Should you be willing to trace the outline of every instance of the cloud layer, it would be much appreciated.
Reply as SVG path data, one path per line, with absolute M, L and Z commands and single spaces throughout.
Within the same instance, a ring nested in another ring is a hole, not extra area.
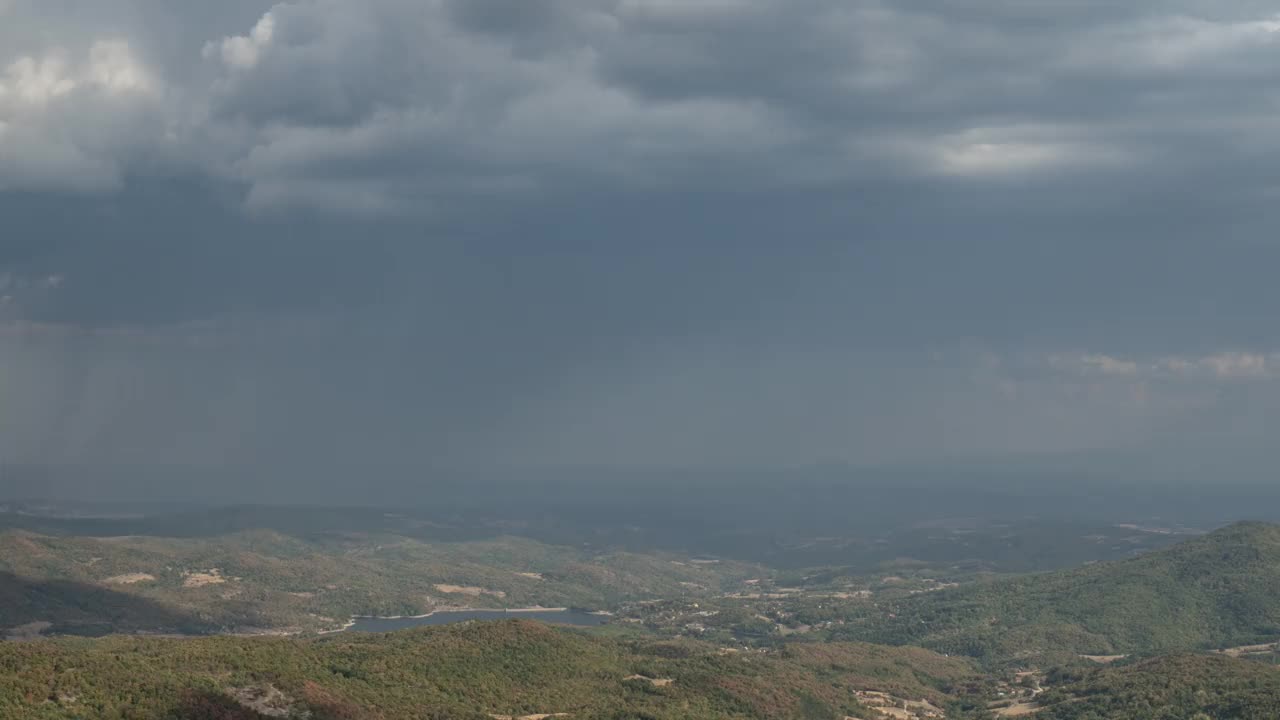
M 299 0 L 272 5 L 230 2 L 217 22 L 156 2 L 110 0 L 122 20 L 100 31 L 45 3 L 13 2 L 5 12 L 7 26 L 41 28 L 42 45 L 9 53 L 0 87 L 0 116 L 7 139 L 4 184 L 16 189 L 115 189 L 124 175 L 153 173 L 164 162 L 237 185 L 251 209 L 311 208 L 359 212 L 441 211 L 464 198 L 489 198 L 512 192 L 574 192 L 586 187 L 786 188 L 900 181 L 962 186 L 986 183 L 1069 182 L 1074 193 L 1134 183 L 1179 185 L 1178 174 L 1218 175 L 1210 190 L 1220 203 L 1262 200 L 1274 182 L 1243 162 L 1276 151 L 1273 97 L 1265 89 L 1280 37 L 1280 17 L 1259 4 L 1151 0 L 1120 9 L 1101 3 L 1039 3 L 1034 9 L 996 0 L 944 4 L 765 0 L 670 2 L 663 0 L 511 1 Z M 158 34 L 177 25 L 176 41 Z
M 7 430 L 0 452 L 34 461 L 274 462 L 318 448 L 347 462 L 394 456 L 417 463 L 791 464 L 814 458 L 888 460 L 954 453 L 1255 442 L 1280 401 L 1274 390 L 1280 350 L 1277 222 L 1280 14 L 1260 0 L 1041 0 L 581 0 L 234 0 L 198 4 L 151 0 L 0 0 L 0 422 Z

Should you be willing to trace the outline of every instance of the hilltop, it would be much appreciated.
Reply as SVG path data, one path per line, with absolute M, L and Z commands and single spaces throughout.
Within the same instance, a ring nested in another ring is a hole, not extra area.
M 949 590 L 911 597 L 878 608 L 875 614 L 835 635 L 877 642 L 919 645 L 940 651 L 996 660 L 1043 655 L 1101 655 L 1146 654 L 1243 645 L 1280 636 L 1280 526 L 1258 523 L 1241 523 L 1134 559 L 1093 564 L 1075 569 L 974 583 Z
M 271 712 L 323 719 L 447 718 L 457 720 L 567 713 L 570 718 L 707 719 L 881 717 L 869 704 L 887 701 L 925 710 L 949 705 L 979 679 L 971 663 L 912 648 L 886 648 L 847 643 L 795 648 L 776 652 L 730 652 L 701 642 L 607 639 L 517 620 L 419 629 L 382 636 L 343 635 L 325 639 L 231 638 L 176 639 L 117 637 L 94 640 L 61 639 L 29 643 L 0 643 L 0 717 L 45 718 L 120 717 L 123 710 L 132 718 L 188 717 L 257 720 Z

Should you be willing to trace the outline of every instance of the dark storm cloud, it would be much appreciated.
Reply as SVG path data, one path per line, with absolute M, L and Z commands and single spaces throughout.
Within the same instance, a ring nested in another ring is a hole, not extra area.
M 248 206 L 260 210 L 302 207 L 378 213 L 445 210 L 475 195 L 502 202 L 531 193 L 572 193 L 604 182 L 620 191 L 661 187 L 777 191 L 799 186 L 856 188 L 895 181 L 934 195 L 983 184 L 1088 177 L 1087 187 L 1067 187 L 1068 194 L 1097 198 L 1160 173 L 1227 172 L 1212 194 L 1254 193 L 1273 182 L 1272 174 L 1246 170 L 1245 158 L 1274 151 L 1268 94 L 1255 92 L 1274 54 L 1275 19 L 1263 8 L 1245 3 L 1146 2 L 1119 9 L 1103 4 L 907 3 L 754 0 L 537 2 L 302 1 L 275 5 L 236 3 L 214 17 L 152 3 L 119 1 L 119 17 L 96 30 L 42 4 L 10 3 L 11 24 L 42 27 L 43 47 L 17 41 L 4 86 L 10 134 L 27 133 L 45 145 L 8 184 L 93 186 L 93 168 L 108 187 L 158 164 L 210 175 L 248 190 Z M 119 122 L 82 137 L 89 116 Z M 1052 202 L 1065 188 L 1049 184 L 1042 199 Z
M 34 460 L 184 461 L 396 458 L 443 462 L 765 463 L 1018 448 L 1047 450 L 1137 444 L 1218 425 L 1249 389 L 1272 383 L 1280 291 L 1267 272 L 1277 265 L 1275 63 L 1280 46 L 1280 18 L 1267 3 L 1239 0 L 877 2 L 873 0 L 412 0 L 174 3 L 157 0 L 0 0 L 0 288 L 7 450 Z

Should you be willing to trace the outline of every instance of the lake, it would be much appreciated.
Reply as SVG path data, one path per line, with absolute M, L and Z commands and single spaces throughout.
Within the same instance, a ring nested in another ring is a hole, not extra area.
M 484 611 L 482 610 L 437 612 L 425 617 L 385 618 L 356 618 L 352 626 L 346 631 L 380 633 L 397 631 L 413 627 L 443 625 L 472 620 L 488 621 L 518 618 L 540 621 L 544 623 L 583 626 L 599 626 L 608 621 L 609 617 L 576 610 L 524 612 Z

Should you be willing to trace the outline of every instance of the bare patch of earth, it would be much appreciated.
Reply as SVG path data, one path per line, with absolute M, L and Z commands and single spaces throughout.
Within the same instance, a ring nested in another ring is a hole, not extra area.
M 638 681 L 647 682 L 656 687 L 664 687 L 672 685 L 674 683 L 674 679 L 668 678 L 652 678 L 642 675 L 636 674 L 624 678 L 625 681 Z
M 271 685 L 263 687 L 236 688 L 228 691 L 229 696 L 243 707 L 267 717 L 276 718 L 289 718 L 293 712 L 294 704 L 293 700 L 280 690 Z
M 135 584 L 145 582 L 152 582 L 156 580 L 155 576 L 147 573 L 138 572 L 118 575 L 107 578 L 102 581 L 107 584 L 126 585 Z
M 945 712 L 940 708 L 925 700 L 913 701 L 900 698 L 883 692 L 873 691 L 857 691 L 857 696 L 860 702 L 884 715 L 900 720 L 913 720 L 940 719 L 945 717 Z
M 1233 647 L 1214 651 L 1214 653 L 1225 655 L 1232 657 L 1239 657 L 1257 654 L 1261 654 L 1273 652 L 1280 648 L 1280 643 L 1269 643 L 1263 644 Z
M 184 573 L 183 587 L 188 588 L 196 588 L 211 585 L 223 584 L 228 582 L 228 578 L 224 576 L 219 568 L 214 568 L 206 572 L 199 572 L 189 571 Z
M 507 594 L 503 591 L 499 591 L 473 586 L 462 586 L 447 584 L 436 584 L 434 587 L 438 592 L 452 594 L 460 594 L 474 597 L 478 597 L 482 595 L 488 595 L 500 598 L 504 598 Z

